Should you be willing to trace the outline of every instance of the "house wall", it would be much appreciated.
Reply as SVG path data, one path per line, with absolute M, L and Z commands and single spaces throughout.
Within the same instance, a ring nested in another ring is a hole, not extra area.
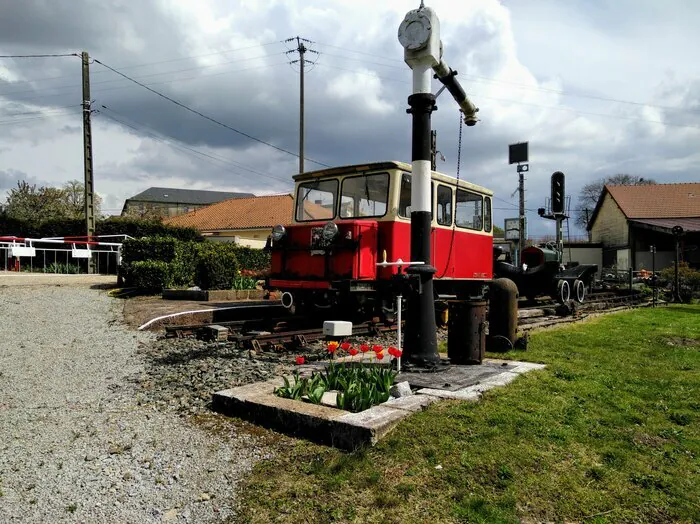
M 265 247 L 271 228 L 257 228 L 255 229 L 223 230 L 221 231 L 203 232 L 207 240 L 218 242 L 234 242 L 243 246 L 261 249 Z
M 591 230 L 591 240 L 595 243 L 602 243 L 604 247 L 613 246 L 627 246 L 629 239 L 629 232 L 626 218 L 609 193 L 606 193 L 603 201 Z
M 177 203 L 148 202 L 146 201 L 129 201 L 126 205 L 124 214 L 141 216 L 142 215 L 169 217 L 178 216 L 206 206 L 199 204 Z
M 572 261 L 577 262 L 580 264 L 596 264 L 598 268 L 599 273 L 603 266 L 603 261 L 602 246 L 600 245 L 572 244 L 571 246 L 564 244 L 563 257 L 563 262 L 566 264 Z

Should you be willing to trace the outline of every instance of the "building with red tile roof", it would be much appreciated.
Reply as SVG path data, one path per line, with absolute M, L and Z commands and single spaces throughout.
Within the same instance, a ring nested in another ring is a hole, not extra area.
M 679 226 L 683 229 L 680 248 L 681 258 L 693 266 L 700 264 L 700 183 L 679 183 L 673 184 L 629 185 L 605 185 L 588 225 L 592 241 L 603 244 L 603 266 L 608 267 L 615 266 L 619 269 L 651 269 L 653 263 L 657 269 L 672 265 L 675 259 L 675 239 L 672 228 Z M 656 246 L 656 258 L 652 263 L 651 246 Z

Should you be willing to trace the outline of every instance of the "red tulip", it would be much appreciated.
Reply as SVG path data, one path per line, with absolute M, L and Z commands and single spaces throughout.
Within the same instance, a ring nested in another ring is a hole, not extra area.
M 383 351 L 379 351 L 375 353 L 378 360 L 382 360 L 384 357 Z
M 340 347 L 343 351 L 347 351 L 350 349 L 351 345 L 349 342 L 343 342 L 340 346 Z
M 379 345 L 374 345 L 372 348 L 375 353 L 378 353 L 383 351 L 383 346 Z
M 354 348 L 351 347 L 348 351 L 348 353 L 352 356 L 354 356 L 358 354 L 358 350 Z
M 402 354 L 402 350 L 398 349 L 395 349 L 394 356 L 394 357 L 399 358 L 401 358 Z
M 327 345 L 328 352 L 331 354 L 334 354 L 337 349 L 339 345 L 337 341 L 329 341 Z
M 368 352 L 370 348 L 369 345 L 365 344 L 361 344 L 360 346 L 360 350 L 363 354 L 364 353 Z
M 397 351 L 395 347 L 391 346 L 389 346 L 387 352 L 388 350 L 389 355 L 394 356 L 395 356 L 395 352 Z
M 305 363 L 305 359 L 304 356 L 297 356 L 296 359 L 296 364 L 298 365 L 302 365 Z

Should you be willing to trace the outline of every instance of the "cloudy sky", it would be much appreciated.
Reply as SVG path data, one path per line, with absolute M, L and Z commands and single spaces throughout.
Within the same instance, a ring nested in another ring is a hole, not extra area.
M 298 152 L 298 67 L 291 63 L 295 43 L 283 41 L 297 35 L 312 41 L 308 57 L 316 62 L 306 72 L 306 168 L 335 165 L 392 159 L 410 161 L 410 116 L 405 113 L 412 78 L 396 36 L 405 12 L 418 6 L 418 0 L 197 0 L 4 0 L 0 20 L 0 55 L 90 53 L 92 83 L 95 187 L 107 213 L 118 214 L 125 199 L 151 186 L 273 193 L 288 191 L 299 159 L 281 150 Z M 548 234 L 553 224 L 536 216 L 548 193 L 549 177 L 555 169 L 567 173 L 567 192 L 574 196 L 586 181 L 623 172 L 654 178 L 659 182 L 700 181 L 700 61 L 694 59 L 700 44 L 700 3 L 693 0 L 674 0 L 664 3 L 653 0 L 471 0 L 467 2 L 436 0 L 427 3 L 439 14 L 446 59 L 481 112 L 478 126 L 463 129 L 461 177 L 496 191 L 496 223 L 517 214 L 515 167 L 507 164 L 508 143 L 529 141 L 531 169 L 527 178 L 527 203 L 531 234 Z M 60 185 L 71 179 L 82 179 L 81 68 L 78 57 L 0 58 L 0 195 L 21 180 L 42 185 Z M 439 97 L 433 123 L 445 161 L 437 169 L 455 175 L 459 111 L 447 93 Z M 197 116 L 111 71 L 105 65 L 234 129 L 280 148 L 274 148 Z

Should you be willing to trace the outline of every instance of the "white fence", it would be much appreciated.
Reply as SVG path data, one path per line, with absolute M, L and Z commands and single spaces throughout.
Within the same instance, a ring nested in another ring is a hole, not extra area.
M 33 238 L 24 238 L 8 236 L 0 237 L 0 270 L 9 271 L 21 271 L 51 273 L 88 273 L 89 264 L 93 265 L 94 272 L 100 274 L 116 274 L 121 258 L 121 242 L 99 240 L 104 237 L 115 240 L 122 240 L 129 237 L 125 235 L 111 235 L 103 237 L 85 237 Z

